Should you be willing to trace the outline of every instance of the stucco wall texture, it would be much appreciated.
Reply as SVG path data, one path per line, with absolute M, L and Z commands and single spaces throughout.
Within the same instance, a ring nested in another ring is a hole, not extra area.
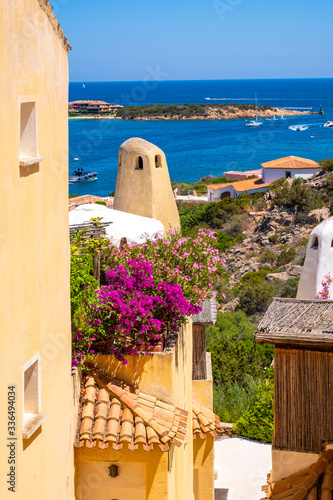
M 180 228 L 180 220 L 174 196 L 172 191 L 166 159 L 163 151 L 156 146 L 140 138 L 131 138 L 123 143 L 120 147 L 117 180 L 114 201 L 114 209 L 159 220 L 163 223 L 166 231 L 171 228 L 175 229 Z
M 0 445 L 0 498 L 6 499 L 14 496 L 4 478 L 9 469 L 6 443 L 8 386 L 15 386 L 16 398 L 16 469 L 15 488 L 16 498 L 60 500 L 73 500 L 73 492 L 72 409 L 69 284 L 68 197 L 68 139 L 67 108 L 68 82 L 68 47 L 56 23 L 50 20 L 50 11 L 45 10 L 37 0 L 2 0 L 0 4 L 0 69 L 1 73 L 0 96 L 2 107 L 0 117 L 0 190 L 1 206 L 0 227 L 1 269 L 0 292 L 0 425 L 2 438 Z M 23 402 L 24 394 L 22 368 L 34 355 L 39 355 L 41 362 L 41 411 L 48 418 L 29 440 L 22 438 Z M 35 102 L 36 128 L 36 153 L 43 157 L 43 161 L 24 167 L 19 167 L 21 114 L 21 103 Z

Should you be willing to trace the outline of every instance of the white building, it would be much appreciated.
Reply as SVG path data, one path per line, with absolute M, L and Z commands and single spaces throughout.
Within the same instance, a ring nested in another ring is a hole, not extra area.
M 236 200 L 240 194 L 244 192 L 252 194 L 258 191 L 264 191 L 273 182 L 281 178 L 291 178 L 289 179 L 300 178 L 307 179 L 321 170 L 320 165 L 314 161 L 307 159 L 294 156 L 291 156 L 270 161 L 262 164 L 262 170 L 258 171 L 244 172 L 239 172 L 240 176 L 236 176 L 237 172 L 231 172 L 225 173 L 237 178 L 251 173 L 260 177 L 231 182 L 232 183 L 211 184 L 207 186 L 207 194 L 209 202 L 218 201 L 225 197 L 230 197 Z
M 319 164 L 312 160 L 293 156 L 286 157 L 263 163 L 262 166 L 262 175 L 264 183 L 271 183 L 281 178 L 291 178 L 291 179 L 299 177 L 308 178 L 322 169 Z
M 310 235 L 307 250 L 306 257 L 301 276 L 297 294 L 297 299 L 306 299 L 313 300 L 320 297 L 319 293 L 323 291 L 323 287 L 322 283 L 329 274 L 333 279 L 333 216 L 314 228 Z
M 208 201 L 220 201 L 221 198 L 230 197 L 236 200 L 240 194 L 247 191 L 250 195 L 258 191 L 264 191 L 268 187 L 270 183 L 264 183 L 261 178 L 253 178 L 240 181 L 230 183 L 214 184 L 208 185 L 207 188 Z

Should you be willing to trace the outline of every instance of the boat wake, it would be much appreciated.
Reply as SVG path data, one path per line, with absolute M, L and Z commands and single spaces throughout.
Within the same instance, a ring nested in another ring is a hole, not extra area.
M 284 106 L 284 109 L 289 110 L 311 110 L 315 108 L 311 107 L 288 107 Z
M 297 131 L 304 131 L 310 128 L 308 127 L 310 126 L 305 125 L 292 125 L 288 127 L 290 130 Z

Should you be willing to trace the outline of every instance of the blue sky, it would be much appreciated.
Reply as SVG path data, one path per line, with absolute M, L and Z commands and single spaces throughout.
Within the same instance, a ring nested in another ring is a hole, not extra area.
M 73 48 L 70 54 L 70 81 L 140 81 L 147 75 L 147 68 L 159 71 L 166 80 L 186 79 L 281 78 L 333 78 L 333 39 L 332 34 L 333 0 L 216 0 L 51 0 L 56 14 Z

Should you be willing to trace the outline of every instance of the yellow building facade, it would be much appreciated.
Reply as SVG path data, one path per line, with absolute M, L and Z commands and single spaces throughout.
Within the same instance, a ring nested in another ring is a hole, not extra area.
M 0 4 L 1 29 L 0 34 L 1 108 L 0 121 L 0 197 L 1 201 L 0 234 L 1 275 L 0 286 L 0 356 L 1 364 L 0 391 L 0 424 L 1 430 L 0 459 L 0 498 L 67 500 L 73 500 L 73 456 L 72 445 L 74 426 L 73 422 L 70 348 L 71 338 L 70 327 L 68 210 L 68 130 L 67 117 L 68 95 L 68 52 L 70 47 L 57 21 L 47 0 L 3 0 Z
M 180 331 L 176 339 L 161 352 L 126 357 L 129 364 L 125 366 L 110 355 L 100 355 L 96 356 L 85 379 L 81 394 L 78 431 L 75 445 L 76 493 L 77 500 L 107 500 L 111 499 L 125 500 L 214 500 L 214 437 L 223 433 L 219 420 L 212 412 L 212 381 L 210 377 L 205 380 L 192 382 L 192 360 L 193 332 L 191 319 Z

